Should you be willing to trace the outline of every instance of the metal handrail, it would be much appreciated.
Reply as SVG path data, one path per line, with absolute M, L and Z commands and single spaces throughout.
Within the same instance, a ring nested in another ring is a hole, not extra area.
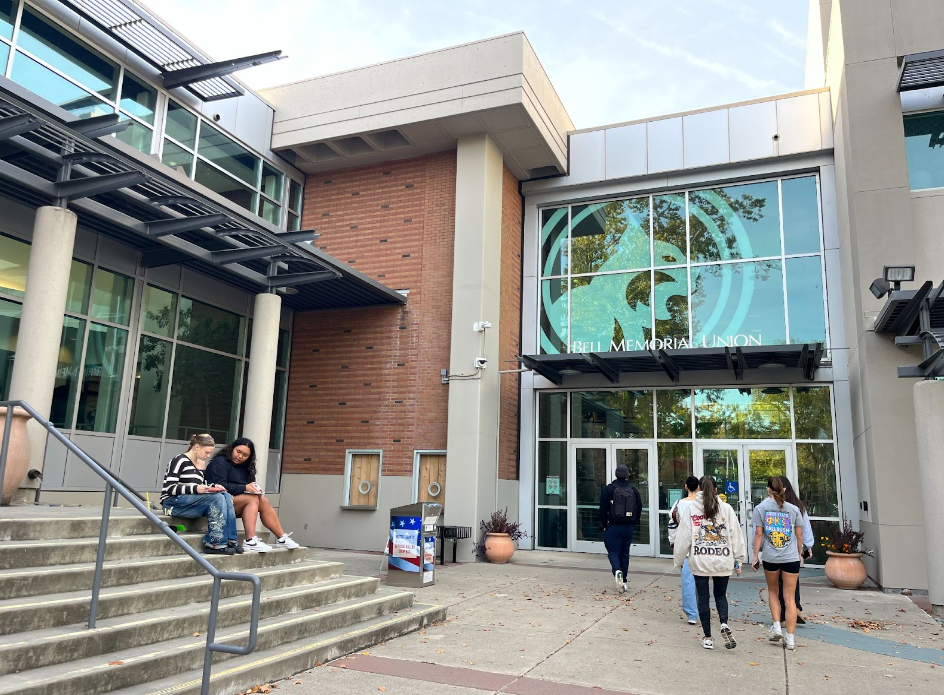
M 201 695 L 209 695 L 209 690 L 213 651 L 245 656 L 256 648 L 261 588 L 261 584 L 257 575 L 246 573 L 220 571 L 188 544 L 184 542 L 170 526 L 142 504 L 122 481 L 100 465 L 66 437 L 54 426 L 27 403 L 21 400 L 0 401 L 0 407 L 7 406 L 0 450 L 0 484 L 4 476 L 9 445 L 13 407 L 22 407 L 44 428 L 105 481 L 105 496 L 89 614 L 88 629 L 95 629 L 105 550 L 113 491 L 120 494 L 213 577 L 213 585 L 203 669 Z M 244 647 L 214 642 L 222 580 L 237 580 L 251 582 L 253 590 L 248 644 Z

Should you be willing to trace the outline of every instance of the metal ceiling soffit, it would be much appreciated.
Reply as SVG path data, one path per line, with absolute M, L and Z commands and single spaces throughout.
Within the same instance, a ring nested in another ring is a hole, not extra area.
M 938 87 L 944 85 L 944 50 L 909 55 L 905 56 L 900 70 L 897 88 L 898 92 Z
M 796 373 L 787 370 L 793 369 L 800 370 L 806 380 L 812 381 L 824 355 L 824 349 L 821 343 L 766 346 L 702 348 L 672 350 L 660 349 L 634 351 L 529 355 L 519 355 L 517 359 L 524 366 L 559 386 L 567 376 L 600 374 L 613 384 L 618 384 L 622 374 L 658 373 L 663 372 L 674 385 L 680 383 L 682 374 L 689 372 L 730 370 L 736 381 L 743 381 L 746 372 L 764 370 L 775 367 L 783 373 L 783 384 L 793 379 Z M 944 342 L 944 328 L 940 334 Z
M 242 96 L 246 92 L 237 82 L 227 77 L 230 73 L 249 67 L 281 59 L 281 51 L 277 51 L 213 63 L 141 6 L 132 0 L 65 0 L 73 8 L 130 49 L 160 69 L 165 80 L 165 88 L 183 87 L 206 102 Z
M 919 365 L 899 366 L 897 372 L 899 378 L 912 378 L 935 379 L 944 376 L 944 282 L 934 289 L 932 281 L 927 281 L 917 290 L 891 292 L 875 321 L 874 328 L 876 333 L 893 336 L 896 346 L 903 347 L 918 345 L 922 346 L 923 358 Z
M 227 267 L 227 271 L 270 291 L 291 286 L 339 278 L 344 274 L 330 265 L 331 259 L 319 259 L 313 251 L 294 244 L 317 238 L 315 231 L 276 233 L 257 225 L 185 188 L 170 177 L 150 169 L 95 140 L 97 136 L 115 131 L 116 116 L 61 123 L 0 90 L 0 137 L 7 151 L 19 152 L 14 162 L 0 157 L 0 176 L 41 196 L 52 203 L 103 219 L 160 246 L 142 249 L 143 262 L 151 267 L 193 260 Z M 214 239 L 207 249 L 198 240 L 178 236 L 198 230 Z M 392 291 L 374 282 L 390 303 L 402 299 Z M 239 263 L 267 261 L 265 272 Z M 233 248 L 220 251 L 220 242 Z M 108 199 L 90 199 L 108 193 Z

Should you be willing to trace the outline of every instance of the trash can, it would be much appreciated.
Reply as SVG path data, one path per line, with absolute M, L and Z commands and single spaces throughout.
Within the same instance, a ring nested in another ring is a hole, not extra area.
M 390 526 L 388 542 L 388 568 L 387 585 L 418 588 L 434 584 L 436 529 L 436 524 L 442 509 L 441 504 L 425 502 L 392 508 L 390 512 Z

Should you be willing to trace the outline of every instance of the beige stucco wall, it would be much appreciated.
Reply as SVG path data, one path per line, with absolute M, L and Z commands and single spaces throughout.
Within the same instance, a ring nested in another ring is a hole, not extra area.
M 944 48 L 944 4 L 936 0 L 812 0 L 823 17 L 829 5 L 828 25 L 820 28 L 828 37 L 824 74 L 833 104 L 837 190 L 846 335 L 850 347 L 847 359 L 853 403 L 853 423 L 859 496 L 869 509 L 860 509 L 859 522 L 867 534 L 866 545 L 876 551 L 876 558 L 867 560 L 870 573 L 884 588 L 927 588 L 927 570 L 924 560 L 924 533 L 915 441 L 915 417 L 910 380 L 897 379 L 897 366 L 920 361 L 919 350 L 898 350 L 890 339 L 871 332 L 872 321 L 885 302 L 874 298 L 867 288 L 887 264 L 916 264 L 918 281 L 944 277 L 944 259 L 934 222 L 944 210 L 944 196 L 910 193 L 900 99 L 896 91 L 900 55 Z

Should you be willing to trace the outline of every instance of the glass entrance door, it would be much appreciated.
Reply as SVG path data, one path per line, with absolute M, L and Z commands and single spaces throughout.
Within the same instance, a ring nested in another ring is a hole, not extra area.
M 695 476 L 711 475 L 715 480 L 720 494 L 738 513 L 750 554 L 752 537 L 751 516 L 754 507 L 767 496 L 766 488 L 768 477 L 786 475 L 796 486 L 796 472 L 790 445 L 779 443 L 726 443 L 699 444 L 695 465 Z
M 571 534 L 571 547 L 578 552 L 605 552 L 603 541 L 604 533 L 599 524 L 599 510 L 602 491 L 614 479 L 617 465 L 626 465 L 629 470 L 629 482 L 639 490 L 643 508 L 639 522 L 636 528 L 631 554 L 652 556 L 654 547 L 652 540 L 656 536 L 652 526 L 655 520 L 649 512 L 655 501 L 651 498 L 656 488 L 649 483 L 657 477 L 653 445 L 621 442 L 615 443 L 603 443 L 596 441 L 592 443 L 571 443 L 571 489 L 575 490 Z

